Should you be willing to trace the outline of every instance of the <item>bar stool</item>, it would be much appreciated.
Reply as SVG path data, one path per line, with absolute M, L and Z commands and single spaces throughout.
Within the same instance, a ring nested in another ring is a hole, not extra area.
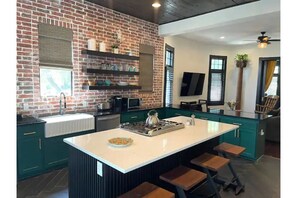
M 119 196 L 118 198 L 139 198 L 143 197 L 148 198 L 174 198 L 175 196 L 175 194 L 162 188 L 148 182 L 144 182 L 133 189 Z
M 222 157 L 207 153 L 205 153 L 191 160 L 191 163 L 196 165 L 202 168 L 207 175 L 208 180 L 211 188 L 215 191 L 216 196 L 219 198 L 221 197 L 217 188 L 215 181 L 218 183 L 223 184 L 219 182 L 217 182 L 217 180 L 212 178 L 212 173 L 211 175 L 210 171 L 216 172 L 214 173 L 217 174 L 218 170 L 225 166 L 229 163 L 230 160 L 223 157 Z
M 171 184 L 175 186 L 177 190 L 179 198 L 186 198 L 186 193 L 193 187 L 205 180 L 207 177 L 205 173 L 183 166 L 179 166 L 179 167 L 173 169 L 159 176 L 160 179 Z
M 214 150 L 224 157 L 227 158 L 227 154 L 237 157 L 246 150 L 244 149 L 246 148 L 239 146 L 235 145 L 224 142 L 219 145 L 215 147 L 214 146 Z M 233 177 L 230 183 L 226 185 L 225 185 L 224 189 L 230 188 L 230 187 L 234 189 L 235 191 L 235 195 L 237 195 L 242 191 L 244 191 L 244 186 L 241 182 L 239 178 L 231 164 L 231 160 L 228 164 L 228 166 L 233 176 Z

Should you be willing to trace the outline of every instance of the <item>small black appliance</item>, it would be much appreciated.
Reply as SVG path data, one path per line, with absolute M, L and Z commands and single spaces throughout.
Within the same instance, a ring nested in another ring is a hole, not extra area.
M 112 98 L 112 102 L 113 112 L 117 113 L 121 113 L 122 109 L 122 97 L 120 96 L 113 96 Z

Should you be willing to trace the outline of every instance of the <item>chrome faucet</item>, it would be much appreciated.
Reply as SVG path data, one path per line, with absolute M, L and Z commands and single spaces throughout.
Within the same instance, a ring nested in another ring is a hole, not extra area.
M 60 94 L 60 105 L 59 114 L 62 115 L 64 114 L 64 111 L 62 109 L 62 94 L 64 97 L 64 107 L 66 110 L 66 97 L 64 93 L 62 91 Z

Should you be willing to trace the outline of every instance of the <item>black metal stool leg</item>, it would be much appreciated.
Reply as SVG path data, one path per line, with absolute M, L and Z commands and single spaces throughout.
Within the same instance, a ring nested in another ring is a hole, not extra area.
M 210 189 L 211 187 L 215 192 L 217 198 L 221 198 L 221 197 L 218 190 L 216 185 L 212 178 L 210 173 L 208 169 L 207 168 L 203 168 L 204 170 L 207 174 L 208 181 L 210 185 Z
M 230 184 L 231 186 L 231 187 L 235 188 L 235 195 L 237 195 L 242 191 L 244 191 L 244 186 L 241 182 L 238 176 L 233 168 L 231 164 L 231 161 L 230 163 L 229 161 L 228 166 L 233 176 L 233 178 Z M 223 157 L 227 158 L 226 154 L 224 153 L 222 153 Z M 237 184 L 237 185 L 233 183 L 236 182 Z
M 186 195 L 183 189 L 177 186 L 176 187 L 178 194 L 178 196 L 181 198 L 186 198 Z

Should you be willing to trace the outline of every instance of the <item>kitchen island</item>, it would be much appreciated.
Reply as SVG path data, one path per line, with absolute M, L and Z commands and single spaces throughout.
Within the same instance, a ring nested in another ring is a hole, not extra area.
M 187 165 L 189 160 L 206 151 L 211 152 L 213 147 L 218 143 L 218 136 L 237 129 L 237 125 L 228 124 L 198 119 L 195 119 L 195 126 L 185 126 L 185 128 L 152 137 L 148 137 L 136 134 L 119 128 L 95 133 L 63 139 L 70 147 L 69 172 L 69 197 L 115 197 L 127 191 L 145 181 L 149 181 L 154 183 L 158 182 L 159 175 L 181 164 Z M 125 137 L 133 139 L 133 144 L 127 147 L 120 148 L 109 145 L 108 140 L 117 137 Z M 167 120 L 185 123 L 190 117 L 178 116 Z

